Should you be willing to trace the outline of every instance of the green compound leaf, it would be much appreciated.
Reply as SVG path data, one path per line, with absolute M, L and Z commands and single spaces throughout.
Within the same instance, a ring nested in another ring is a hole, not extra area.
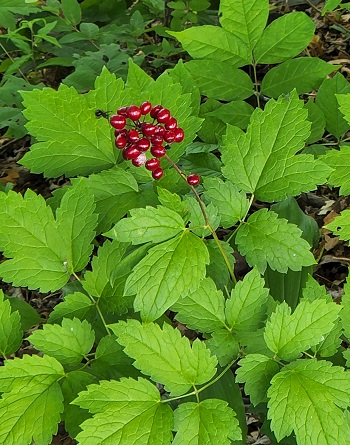
M 299 95 L 306 93 L 318 88 L 327 75 L 337 69 L 337 67 L 329 64 L 322 60 L 322 59 L 310 57 L 302 57 L 294 59 L 288 60 L 268 71 L 263 80 L 261 86 L 261 92 L 268 96 L 276 98 L 282 94 L 289 94 L 294 88 Z
M 191 345 L 189 340 L 185 337 L 181 337 L 180 331 L 164 323 L 162 330 L 158 324 L 141 325 L 137 320 L 130 320 L 122 322 L 110 326 L 117 337 L 117 341 L 125 347 L 125 353 L 135 359 L 134 366 L 144 374 L 148 375 L 155 381 L 164 384 L 167 391 L 171 392 L 172 396 L 183 395 L 195 385 L 202 385 L 212 378 L 216 372 L 217 359 L 211 355 L 204 342 L 197 339 Z
M 125 295 L 136 295 L 134 306 L 135 310 L 141 312 L 141 317 L 144 322 L 149 322 L 158 318 L 171 306 L 180 298 L 188 293 L 188 292 L 197 288 L 201 280 L 205 277 L 206 269 L 206 265 L 209 261 L 209 254 L 203 241 L 196 236 L 189 232 L 183 232 L 182 235 L 151 248 L 147 256 L 140 261 L 135 267 L 132 274 L 129 276 L 125 285 Z
M 293 12 L 280 17 L 272 22 L 263 32 L 254 49 L 254 58 L 256 63 L 272 64 L 282 62 L 297 55 L 305 49 L 313 37 L 315 29 L 315 24 L 304 12 Z
M 350 403 L 349 397 L 350 389 L 350 374 L 340 367 L 334 366 L 328 361 L 302 360 L 286 366 L 284 370 L 273 376 L 268 394 L 270 400 L 268 404 L 269 409 L 268 416 L 271 420 L 271 427 L 278 441 L 284 437 L 289 436 L 294 429 L 298 445 L 315 445 L 315 439 L 318 445 L 338 444 L 347 445 L 350 432 L 348 423 L 341 408 L 346 408 Z
M 0 371 L 0 391 L 4 392 L 0 401 L 0 416 L 1 420 L 0 443 L 11 445 L 28 445 L 34 440 L 36 445 L 48 445 L 52 439 L 52 435 L 57 432 L 60 415 L 63 411 L 63 397 L 58 382 L 64 375 L 64 371 L 61 365 L 52 357 L 24 356 L 23 359 L 8 360 Z
M 111 229 L 110 233 L 113 234 L 114 239 L 125 242 L 130 242 L 133 244 L 141 244 L 149 242 L 156 243 L 162 242 L 174 237 L 182 232 L 185 228 L 184 222 L 180 215 L 174 211 L 163 206 L 157 206 L 157 208 L 147 206 L 146 208 L 132 209 L 130 212 L 130 217 L 121 220 Z
M 56 218 L 58 229 L 62 240 L 67 240 L 67 267 L 69 271 L 79 271 L 83 269 L 89 261 L 90 256 L 93 248 L 91 242 L 95 236 L 95 228 L 97 224 L 98 215 L 94 214 L 95 206 L 94 200 L 92 195 L 88 195 L 82 183 L 77 183 L 77 185 L 67 192 L 61 202 L 60 206 L 56 212 Z
M 328 181 L 329 184 L 335 186 L 340 186 L 339 194 L 346 195 L 350 193 L 350 179 L 349 175 L 350 161 L 350 146 L 345 145 L 340 147 L 340 150 L 330 150 L 328 153 L 321 157 L 322 161 L 332 168 L 334 168 L 330 175 Z
M 79 95 L 75 89 L 61 85 L 57 91 L 47 88 L 30 92 L 22 92 L 23 102 L 26 109 L 23 113 L 28 120 L 27 128 L 31 135 L 39 141 L 31 146 L 31 150 L 22 158 L 21 163 L 35 173 L 43 173 L 47 177 L 56 177 L 63 174 L 67 176 L 86 175 L 112 167 L 116 161 L 113 146 L 111 140 L 108 121 L 97 120 L 94 111 L 90 109 L 87 99 L 84 95 Z
M 296 195 L 304 191 L 309 191 L 315 189 L 317 184 L 325 183 L 331 169 L 322 162 L 314 159 L 313 155 L 296 155 L 296 153 L 304 147 L 305 140 L 309 137 L 310 124 L 307 120 L 307 112 L 295 91 L 288 97 L 281 97 L 276 101 L 270 99 L 264 110 L 256 109 L 253 113 L 246 133 L 236 127 L 228 125 L 226 135 L 223 140 L 222 153 L 222 160 L 225 165 L 222 169 L 224 176 L 243 191 L 249 193 L 254 193 L 257 199 L 270 202 L 282 200 L 288 195 Z
M 251 401 L 255 407 L 262 402 L 267 402 L 267 392 L 269 388 L 272 377 L 279 372 L 279 365 L 274 361 L 264 355 L 258 354 L 249 354 L 239 362 L 240 367 L 236 372 L 236 381 L 245 384 L 245 393 L 249 395 Z
M 307 241 L 301 238 L 301 230 L 293 224 L 289 224 L 286 219 L 280 219 L 276 213 L 265 209 L 261 209 L 251 215 L 245 224 L 241 226 L 236 235 L 236 243 L 241 254 L 246 256 L 247 261 L 249 265 L 258 267 L 260 273 L 264 273 L 267 263 L 273 269 L 279 272 L 286 273 L 288 269 L 295 270 L 301 270 L 303 266 L 309 266 L 315 264 L 315 260 L 310 250 L 310 246 Z
M 311 123 L 311 131 L 310 135 L 307 140 L 308 144 L 319 141 L 322 137 L 325 131 L 326 121 L 322 111 L 320 109 L 311 98 L 305 105 L 305 107 L 308 111 L 308 119 Z M 308 153 L 312 153 L 310 150 Z
M 266 325 L 264 336 L 265 341 L 269 349 L 282 359 L 290 361 L 299 357 L 303 351 L 307 351 L 309 348 L 318 344 L 324 340 L 326 335 L 331 332 L 342 308 L 334 303 L 328 303 L 323 299 L 310 302 L 306 300 L 299 303 L 293 314 L 291 314 L 291 308 L 284 302 L 277 306 Z
M 204 241 L 208 250 L 210 258 L 210 262 L 207 267 L 207 276 L 213 279 L 218 289 L 224 291 L 230 279 L 230 274 L 228 270 L 227 265 L 217 244 L 214 239 L 208 239 Z M 225 253 L 228 260 L 233 269 L 235 261 L 233 254 L 233 250 L 229 243 L 224 241 L 220 241 L 221 248 Z
M 61 322 L 63 318 L 68 318 L 73 319 L 74 317 L 78 318 L 82 320 L 85 319 L 89 321 L 93 320 L 96 314 L 96 310 L 95 306 L 91 300 L 88 296 L 80 292 L 75 292 L 75 293 L 66 295 L 63 302 L 56 305 L 54 309 L 51 313 L 49 318 L 48 323 L 52 324 L 55 323 L 57 324 Z
M 209 333 L 225 327 L 225 315 L 224 310 L 225 300 L 221 291 L 217 290 L 215 283 L 211 278 L 207 278 L 202 280 L 199 286 L 195 291 L 190 293 L 183 298 L 179 299 L 172 307 L 173 311 L 177 312 L 176 319 L 191 329 L 197 330 L 204 333 Z
M 83 287 L 87 293 L 93 296 L 101 298 L 102 297 L 113 294 L 113 277 L 116 266 L 122 259 L 129 244 L 116 241 L 111 242 L 107 241 L 98 249 L 97 256 L 94 256 L 91 264 L 92 268 L 92 271 L 87 271 L 84 276 L 84 281 L 82 281 Z
M 61 326 L 56 324 L 53 325 L 49 324 L 45 325 L 42 330 L 37 330 L 27 338 L 36 348 L 53 357 L 63 364 L 68 364 L 72 365 L 79 364 L 87 353 L 91 350 L 95 339 L 95 335 L 89 323 L 85 320 L 81 321 L 77 318 L 72 319 L 64 318 L 62 321 Z
M 2 290 L 0 290 L 0 354 L 4 357 L 13 353 L 19 348 L 22 342 L 22 338 L 21 319 L 19 312 L 17 311 L 12 312 L 10 303 L 8 300 L 4 300 L 4 295 Z
M 237 0 L 233 2 L 229 0 L 221 0 L 220 5 L 220 12 L 222 15 L 220 19 L 221 26 L 226 30 L 232 33 L 239 38 L 252 50 L 260 38 L 266 25 L 269 13 L 269 4 L 268 0 Z
M 133 175 L 129 172 L 124 170 L 120 167 L 116 166 L 108 170 L 103 171 L 97 174 L 93 174 L 86 178 L 71 179 L 74 185 L 77 181 L 82 181 L 87 190 L 86 193 L 89 195 L 93 195 L 96 206 L 96 212 L 99 216 L 98 224 L 96 229 L 97 233 L 101 233 L 110 229 L 112 224 L 118 221 L 132 208 L 138 206 L 139 200 L 138 185 Z
M 328 224 L 324 226 L 327 229 L 332 231 L 335 235 L 339 236 L 341 240 L 349 241 L 350 239 L 350 210 L 348 209 L 346 210 L 345 210 L 338 216 L 332 221 Z
M 223 445 L 230 445 L 232 440 L 240 440 L 242 436 L 238 421 L 235 412 L 229 407 L 227 402 L 219 399 L 207 399 L 199 403 L 192 403 L 190 402 L 181 404 L 174 412 L 174 429 L 177 432 L 172 445 L 197 445 L 201 444 L 212 445 L 222 444 Z
M 233 331 L 248 331 L 248 332 L 257 330 L 266 317 L 269 290 L 264 288 L 265 280 L 261 277 L 257 268 L 255 268 L 247 274 L 244 279 L 238 282 L 233 290 L 232 290 L 230 298 L 226 301 L 226 307 L 225 312 L 228 325 Z
M 180 32 L 172 32 L 168 31 L 168 34 L 176 38 L 187 52 L 195 59 L 208 59 L 220 62 L 228 62 L 235 68 L 246 65 L 251 63 L 251 52 L 247 44 L 233 34 L 220 27 L 208 25 L 197 27 L 192 27 Z
M 249 202 L 246 197 L 245 193 L 240 192 L 236 186 L 229 181 L 224 182 L 219 178 L 206 178 L 204 181 L 204 185 L 205 189 L 204 196 L 206 199 L 210 200 L 212 204 L 218 208 L 221 219 L 221 227 L 228 228 L 234 226 L 239 220 L 245 216 L 249 208 Z
M 326 119 L 326 130 L 333 135 L 338 138 L 343 135 L 349 129 L 350 123 L 344 119 L 345 109 L 343 108 L 339 109 L 340 101 L 338 104 L 339 96 L 337 95 L 348 95 L 350 92 L 350 84 L 341 73 L 337 73 L 334 77 L 324 80 L 320 87 L 316 97 L 316 103 L 323 113 Z M 346 108 L 346 103 L 342 103 Z M 346 98 L 345 101 L 349 101 Z
M 186 207 L 181 198 L 177 193 L 172 193 L 166 189 L 165 188 L 157 187 L 157 190 L 158 198 L 161 204 L 169 209 L 174 211 L 179 214 L 179 215 L 184 217 L 186 214 Z
M 52 211 L 47 205 L 43 197 L 29 190 L 23 196 L 11 191 L 7 194 L 1 192 L 0 199 L 2 211 L 0 215 L 0 249 L 9 260 L 4 262 L 0 266 L 0 273 L 4 281 L 11 282 L 16 286 L 26 286 L 32 289 L 39 288 L 41 292 L 45 292 L 57 290 L 66 284 L 72 272 L 81 270 L 87 263 L 92 250 L 91 242 L 95 235 L 94 228 L 98 217 L 93 212 L 94 207 L 93 197 L 86 194 L 81 186 L 77 186 L 68 191 L 63 198 L 55 220 Z
M 194 197 L 187 196 L 184 203 L 189 214 L 188 218 L 190 222 L 189 228 L 190 228 L 192 232 L 198 236 L 203 238 L 211 234 L 210 230 L 207 225 L 200 207 L 197 201 Z M 208 219 L 213 229 L 215 230 L 219 227 L 220 221 L 220 215 L 218 215 L 218 209 L 211 202 L 207 207 L 203 202 L 203 206 L 208 217 Z
M 254 85 L 248 74 L 241 70 L 232 67 L 230 63 L 217 61 L 214 63 L 210 60 L 193 60 L 186 63 L 185 67 L 189 72 L 195 81 L 199 89 L 201 94 L 210 98 L 228 101 L 235 100 L 242 100 L 247 98 L 254 94 Z
M 170 445 L 172 437 L 173 415 L 170 406 L 160 403 L 160 394 L 156 387 L 142 377 L 137 380 L 123 378 L 119 381 L 103 381 L 98 385 L 90 385 L 86 391 L 82 392 L 73 403 L 95 414 L 93 418 L 87 420 L 81 425 L 82 431 L 76 437 L 78 443 L 86 445 L 98 445 L 103 443 L 117 445 L 133 444 L 148 445 L 155 445 L 159 444 Z

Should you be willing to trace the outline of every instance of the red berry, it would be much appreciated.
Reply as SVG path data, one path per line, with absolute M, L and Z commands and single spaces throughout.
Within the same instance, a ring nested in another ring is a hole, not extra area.
M 164 172 L 162 168 L 159 167 L 152 171 L 152 176 L 155 180 L 159 180 L 163 175 Z
M 141 153 L 137 158 L 133 159 L 132 160 L 132 164 L 137 167 L 139 167 L 145 164 L 146 160 L 146 155 L 143 153 Z
M 127 110 L 127 117 L 134 121 L 138 120 L 141 116 L 141 112 L 140 108 L 134 105 L 130 105 Z
M 150 115 L 154 120 L 157 116 L 158 112 L 162 109 L 164 108 L 160 105 L 156 105 L 156 106 L 152 108 L 150 112 Z
M 127 139 L 126 138 L 123 134 L 119 134 L 116 138 L 115 143 L 116 147 L 120 149 L 121 149 L 125 147 L 127 143 Z
M 150 151 L 153 156 L 157 158 L 163 157 L 166 153 L 166 152 L 165 148 L 161 145 L 153 145 Z
M 151 111 L 152 107 L 151 103 L 147 101 L 141 104 L 140 108 L 142 115 L 146 115 L 147 114 Z
M 157 145 L 161 145 L 163 142 L 163 136 L 155 135 L 151 137 L 151 140 L 152 144 Z
M 174 142 L 176 138 L 176 134 L 175 131 L 171 130 L 167 130 L 169 131 L 166 131 L 163 137 L 163 138 L 166 142 L 170 143 Z
M 154 134 L 156 136 L 163 136 L 165 133 L 165 128 L 163 126 L 157 125 Z
M 127 107 L 125 106 L 120 107 L 117 111 L 117 114 L 120 115 L 125 116 L 123 117 L 127 117 Z
M 115 137 L 117 137 L 119 135 L 124 135 L 126 138 L 127 132 L 128 131 L 124 128 L 122 129 L 115 129 L 114 132 Z
M 142 126 L 142 132 L 144 136 L 150 137 L 150 136 L 154 135 L 155 129 L 156 131 L 156 126 L 155 126 L 152 124 L 148 123 L 144 123 Z
M 124 149 L 123 150 L 122 154 L 124 159 L 127 160 L 131 160 L 137 158 L 141 153 L 134 144 Z
M 184 131 L 180 128 L 178 128 L 174 130 L 175 134 L 175 142 L 182 142 L 184 138 Z
M 116 129 L 122 129 L 125 127 L 126 123 L 126 119 L 124 116 L 118 115 L 112 115 L 110 119 L 110 124 Z
M 170 117 L 168 121 L 165 124 L 165 128 L 169 130 L 175 130 L 173 129 L 177 128 L 177 122 L 176 118 L 172 117 Z
M 139 135 L 137 131 L 133 129 L 132 129 L 128 131 L 127 136 L 131 143 L 132 141 L 133 143 L 139 141 Z
M 157 113 L 157 114 L 156 118 L 159 123 L 166 123 L 170 119 L 171 115 L 169 110 L 164 108 Z
M 200 181 L 200 177 L 198 175 L 194 174 L 190 174 L 187 178 L 187 181 L 189 185 L 194 186 L 194 187 L 198 185 Z
M 137 146 L 140 151 L 145 152 L 150 148 L 150 142 L 149 140 L 145 138 L 142 138 L 137 141 Z
M 145 164 L 146 169 L 150 171 L 152 171 L 160 167 L 160 163 L 159 159 L 155 158 L 150 158 L 152 159 L 147 160 Z

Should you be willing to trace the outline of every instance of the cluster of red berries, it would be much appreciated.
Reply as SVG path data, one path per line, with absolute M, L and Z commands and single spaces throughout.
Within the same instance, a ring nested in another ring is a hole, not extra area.
M 176 118 L 172 117 L 170 111 L 160 105 L 153 106 L 147 101 L 142 103 L 139 108 L 137 105 L 123 106 L 118 109 L 116 114 L 112 115 L 109 120 L 111 125 L 115 130 L 115 144 L 117 148 L 122 150 L 122 155 L 125 160 L 131 160 L 134 166 L 141 167 L 143 164 L 147 170 L 151 171 L 154 179 L 160 179 L 163 175 L 163 170 L 160 165 L 160 158 L 166 155 L 166 150 L 170 148 L 170 144 L 176 142 L 182 142 L 184 138 L 184 132 L 182 128 L 178 127 Z M 145 116 L 149 114 L 154 122 L 149 122 L 145 121 Z M 145 152 L 149 151 L 153 157 L 147 160 Z

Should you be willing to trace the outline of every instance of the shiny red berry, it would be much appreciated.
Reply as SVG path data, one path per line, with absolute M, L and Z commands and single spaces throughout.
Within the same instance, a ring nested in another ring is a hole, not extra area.
M 164 173 L 163 169 L 159 167 L 152 171 L 152 176 L 155 180 L 159 180 L 163 175 Z
M 190 174 L 187 178 L 187 181 L 189 185 L 194 186 L 194 187 L 198 185 L 200 181 L 200 177 L 198 175 L 194 174 Z
M 140 106 L 141 114 L 144 115 L 148 114 L 151 111 L 152 107 L 151 103 L 147 101 L 143 102 Z
M 154 120 L 157 116 L 158 112 L 162 109 L 164 108 L 160 105 L 156 105 L 156 106 L 152 108 L 150 112 L 150 115 Z
M 165 133 L 165 128 L 163 126 L 157 125 L 154 134 L 156 136 L 163 136 Z
M 127 132 L 128 131 L 124 128 L 122 129 L 115 129 L 114 132 L 115 137 L 117 137 L 119 135 L 124 135 L 126 138 Z
M 137 158 L 133 159 L 132 160 L 132 164 L 137 167 L 139 167 L 145 164 L 146 162 L 146 155 L 143 153 L 141 153 Z
M 150 148 L 150 143 L 149 139 L 145 138 L 142 138 L 137 141 L 137 146 L 140 151 L 145 152 Z
M 156 118 L 159 123 L 166 123 L 170 119 L 171 115 L 169 110 L 164 108 L 157 113 L 157 114 Z
M 126 123 L 126 119 L 124 116 L 120 115 L 112 115 L 110 119 L 110 124 L 116 129 L 122 129 L 125 127 Z
M 161 145 L 163 142 L 163 136 L 155 135 L 154 134 L 151 138 L 151 140 L 152 144 L 157 145 Z
M 127 139 L 126 138 L 123 134 L 118 134 L 115 140 L 115 144 L 117 148 L 121 149 L 125 147 L 127 143 Z
M 127 117 L 134 121 L 138 120 L 141 116 L 141 112 L 140 108 L 134 105 L 130 105 L 127 110 Z
M 154 135 L 155 129 L 156 131 L 156 126 L 152 124 L 148 123 L 144 123 L 142 126 L 142 131 L 143 135 L 149 137 L 153 135 Z
M 166 131 L 163 137 L 164 141 L 170 143 L 174 142 L 176 138 L 176 134 L 175 131 L 171 130 L 167 130 L 169 131 Z
M 132 129 L 128 131 L 127 136 L 130 142 L 134 142 L 132 143 L 139 141 L 139 135 L 137 131 L 133 129 Z
M 175 142 L 182 142 L 184 139 L 184 131 L 180 128 L 178 128 L 174 130 L 175 134 Z
M 141 153 L 134 144 L 132 146 L 125 148 L 122 153 L 124 159 L 127 160 L 131 160 L 137 158 Z
M 163 157 L 166 153 L 165 147 L 164 147 L 161 145 L 153 145 L 150 150 L 152 155 L 157 158 Z
M 127 117 L 127 111 L 128 107 L 124 106 L 121 107 L 117 110 L 117 114 L 120 115 L 125 116 L 123 117 Z
M 177 122 L 176 118 L 172 117 L 170 117 L 168 121 L 165 124 L 165 128 L 169 130 L 175 130 L 173 129 L 177 128 Z
M 146 169 L 150 171 L 152 171 L 160 167 L 160 163 L 159 159 L 155 158 L 150 158 L 152 159 L 147 160 L 145 164 Z

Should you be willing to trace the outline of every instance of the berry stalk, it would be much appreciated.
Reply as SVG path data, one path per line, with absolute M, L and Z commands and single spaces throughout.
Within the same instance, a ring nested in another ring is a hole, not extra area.
M 232 280 L 235 285 L 237 282 L 233 269 L 225 252 L 223 249 L 219 239 L 215 231 L 210 223 L 208 216 L 205 209 L 202 201 L 199 195 L 194 186 L 188 184 L 192 191 L 199 205 L 205 221 L 206 226 L 208 227 L 218 247 L 228 269 Z M 172 166 L 184 180 L 188 183 L 187 177 L 171 158 L 165 153 L 165 158 Z

